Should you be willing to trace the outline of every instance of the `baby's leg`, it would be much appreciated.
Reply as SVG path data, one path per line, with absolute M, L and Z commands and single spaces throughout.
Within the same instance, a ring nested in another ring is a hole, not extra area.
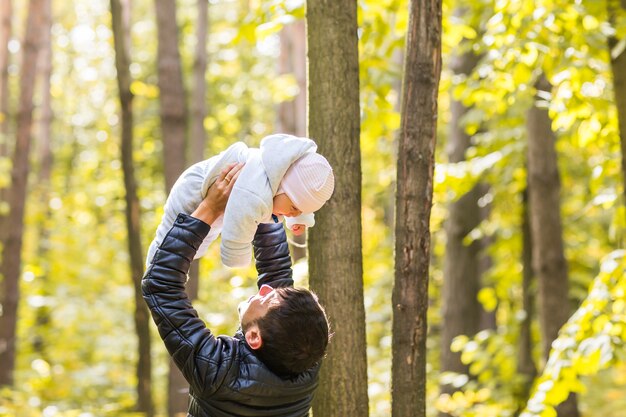
M 206 172 L 208 172 L 208 164 L 216 162 L 209 159 L 196 164 L 187 169 L 178 179 L 172 188 L 165 204 L 163 216 L 159 225 L 156 231 L 156 235 L 149 248 L 146 260 L 146 265 L 148 266 L 154 254 L 166 235 L 173 225 L 179 213 L 190 214 L 194 211 L 203 199 L 202 192 L 202 186 L 205 179 Z M 196 258 L 200 257 L 205 252 L 209 242 L 203 242 L 203 252 L 198 251 Z

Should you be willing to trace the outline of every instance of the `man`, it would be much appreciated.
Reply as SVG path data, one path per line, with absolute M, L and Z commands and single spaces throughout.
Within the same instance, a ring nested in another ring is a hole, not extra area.
M 184 290 L 190 263 L 212 224 L 224 211 L 229 196 L 242 165 L 232 165 L 225 169 L 209 189 L 206 197 L 191 215 L 179 214 L 174 224 L 157 250 L 142 281 L 143 294 L 165 345 L 190 385 L 189 417 L 261 416 L 307 416 L 317 383 L 319 366 L 329 340 L 329 325 L 324 311 L 314 294 L 304 289 L 293 289 L 291 262 L 285 233 L 282 224 L 260 224 L 253 242 L 258 274 L 258 293 L 239 305 L 241 327 L 234 337 L 223 336 L 215 337 L 199 318 Z

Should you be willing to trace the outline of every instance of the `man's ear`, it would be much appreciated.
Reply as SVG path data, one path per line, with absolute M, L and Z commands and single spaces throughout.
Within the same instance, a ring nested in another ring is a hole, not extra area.
M 262 339 L 259 328 L 256 324 L 254 324 L 249 326 L 249 327 L 245 333 L 245 338 L 248 345 L 254 350 L 261 348 L 262 344 Z

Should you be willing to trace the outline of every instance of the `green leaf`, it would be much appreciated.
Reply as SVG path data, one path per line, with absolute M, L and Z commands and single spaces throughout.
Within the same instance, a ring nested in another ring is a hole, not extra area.
M 494 288 L 488 287 L 483 287 L 479 292 L 477 297 L 479 301 L 482 305 L 485 310 L 489 312 L 494 311 L 497 306 L 498 302 L 497 296 Z
M 466 344 L 468 343 L 469 339 L 466 335 L 459 335 L 454 338 L 450 346 L 450 350 L 453 352 L 458 352 L 462 351 Z

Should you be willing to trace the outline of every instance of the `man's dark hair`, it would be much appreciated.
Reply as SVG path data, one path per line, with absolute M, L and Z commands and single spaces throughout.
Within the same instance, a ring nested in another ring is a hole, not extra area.
M 325 311 L 314 294 L 308 290 L 290 287 L 276 289 L 280 299 L 280 303 L 270 308 L 264 316 L 256 321 L 263 341 L 262 346 L 254 352 L 274 373 L 283 376 L 288 376 L 298 374 L 311 368 L 323 358 L 329 341 L 329 324 Z

